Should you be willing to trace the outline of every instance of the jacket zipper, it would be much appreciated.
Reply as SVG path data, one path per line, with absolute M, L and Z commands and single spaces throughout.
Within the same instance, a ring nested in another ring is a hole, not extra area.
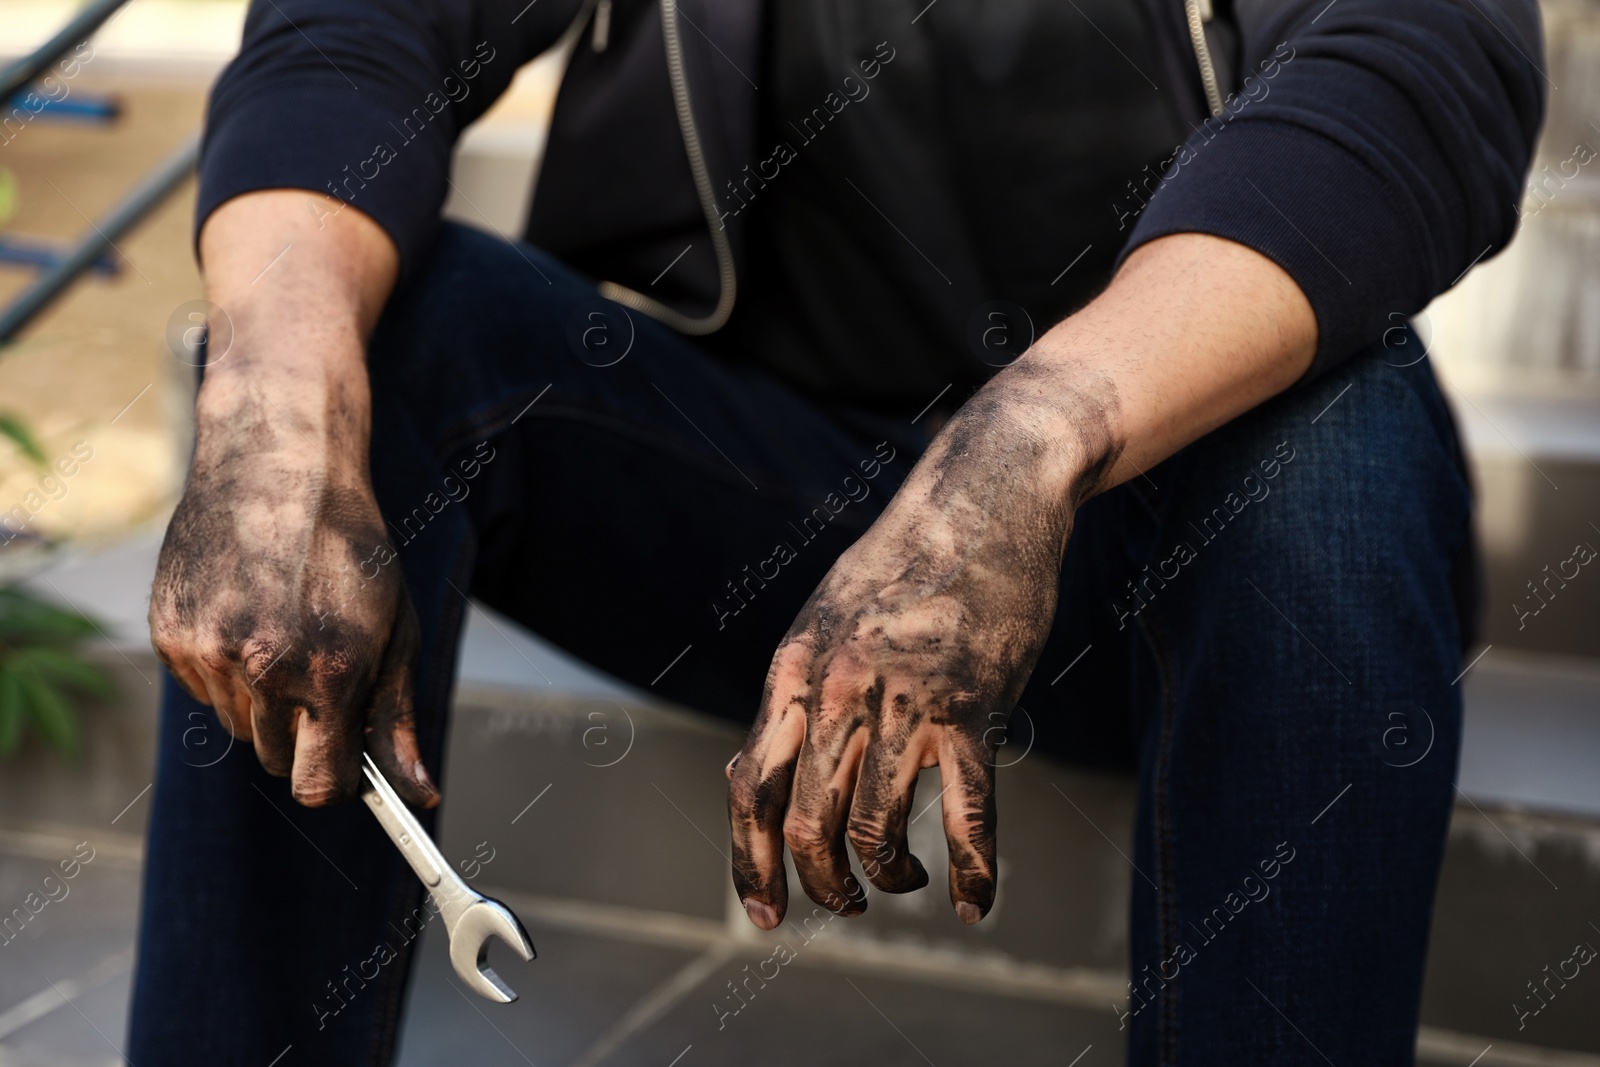
M 726 323 L 733 309 L 736 296 L 736 274 L 730 245 L 718 211 L 711 180 L 705 163 L 698 131 L 692 109 L 677 19 L 677 0 L 660 0 L 663 33 L 670 83 L 679 125 L 697 195 L 706 220 L 719 275 L 719 294 L 717 303 L 709 315 L 698 317 L 688 316 L 651 297 L 615 282 L 602 281 L 598 288 L 602 296 L 647 315 L 683 334 L 697 336 L 714 333 Z
M 631 288 L 609 281 L 600 282 L 601 295 L 653 318 L 683 334 L 698 336 L 714 333 L 727 322 L 736 300 L 736 273 L 726 233 L 721 224 L 692 109 L 677 21 L 677 0 L 660 0 L 663 36 L 674 104 L 698 199 L 705 217 L 719 272 L 719 298 L 710 315 L 693 318 Z M 1211 0 L 1184 0 L 1190 38 L 1198 64 L 1207 102 L 1212 116 L 1223 113 L 1223 101 L 1210 48 L 1205 36 L 1205 24 L 1212 16 Z M 608 44 L 611 1 L 600 0 L 591 44 L 595 51 L 604 51 Z
M 1211 0 L 1185 0 L 1186 18 L 1191 42 L 1198 64 L 1208 106 L 1213 117 L 1223 112 L 1223 101 L 1210 49 L 1205 34 L 1205 24 L 1213 16 Z

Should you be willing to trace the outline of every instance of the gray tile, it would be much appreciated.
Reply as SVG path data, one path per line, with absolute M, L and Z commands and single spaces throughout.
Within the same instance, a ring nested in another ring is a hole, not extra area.
M 50 1047 L 29 1043 L 15 1046 L 0 1046 L 0 1067 L 124 1067 L 125 1061 L 119 1055 L 108 1050 L 103 1054 L 82 1058 L 66 1055 Z
M 451 734 L 441 835 L 447 855 L 471 855 L 474 843 L 487 840 L 495 850 L 493 882 L 527 891 L 720 919 L 723 914 L 727 861 L 724 765 L 742 743 L 734 730 L 686 721 L 667 711 L 606 701 L 540 700 L 517 694 L 500 697 L 478 690 L 464 695 Z
M 1600 817 L 1600 692 L 1600 660 L 1524 653 L 1492 646 L 1464 677 L 1465 723 L 1459 777 L 1460 788 L 1480 804 Z
M 517 1067 L 529 1063 L 545 1066 L 570 1062 L 631 1005 L 693 957 L 693 952 L 529 926 L 539 957 L 531 964 L 491 954 L 491 963 L 520 997 L 511 1005 L 494 1005 L 464 990 L 451 968 L 442 931 L 435 923 L 426 930 L 408 998 L 398 1067 L 470 1064 L 474 1067 Z
M 725 764 L 743 740 L 740 730 L 683 714 L 601 700 L 546 700 L 474 690 L 465 695 L 452 730 L 442 833 L 449 855 L 469 855 L 479 840 L 496 848 L 493 882 L 520 890 L 721 919 L 729 893 Z M 933 877 L 928 889 L 902 896 L 875 895 L 851 931 L 856 937 L 994 952 L 1061 966 L 1118 968 L 1125 952 L 1129 861 L 1134 799 L 1131 779 L 1067 770 L 1034 754 L 999 772 L 1001 889 L 995 912 L 975 929 L 957 922 L 948 901 L 947 853 L 939 806 L 940 782 L 936 770 L 920 776 L 910 843 Z M 791 896 L 805 899 L 791 867 Z
M 489 841 L 497 856 L 478 881 L 540 896 L 651 910 L 694 919 L 706 942 L 720 944 L 728 902 L 724 763 L 742 740 L 734 727 L 608 698 L 542 698 L 467 687 L 451 740 L 442 843 L 451 857 L 470 856 L 477 841 Z M 1092 1041 L 1081 1067 L 1121 1060 L 1112 1010 L 1083 1012 L 979 987 L 967 990 L 798 960 L 721 1030 L 711 1005 L 727 981 L 764 957 L 737 954 L 601 1062 L 665 1066 L 692 1045 L 678 1067 L 704 1063 L 924 1062 L 885 1015 L 936 1063 L 1066 1063 Z M 1423 1011 L 1424 1023 L 1501 1040 L 1600 1052 L 1597 973 L 1588 968 L 1520 1031 L 1511 1005 L 1581 940 L 1600 946 L 1599 916 L 1586 911 L 1600 895 L 1600 831 L 1593 822 L 1461 807 L 1456 813 L 1439 892 Z M 1066 770 L 1033 754 L 999 773 L 1001 889 L 997 911 L 978 928 L 964 928 L 949 914 L 938 807 L 912 825 L 912 845 L 935 877 L 930 888 L 903 898 L 874 894 L 867 916 L 839 927 L 838 941 L 914 947 L 1114 972 L 1124 965 L 1129 842 L 1134 808 L 1131 780 Z M 72 999 L 112 1042 L 122 1042 L 138 887 L 135 850 L 125 836 L 105 837 L 111 818 L 137 794 L 140 754 L 130 741 L 125 760 L 69 768 L 34 762 L 0 779 L 0 803 L 34 789 L 27 814 L 100 827 L 62 837 L 0 827 L 0 912 L 20 904 L 78 839 L 107 842 L 60 902 L 49 904 L 0 955 L 0 1013 L 66 979 L 80 984 Z M 504 969 L 524 1000 L 506 1009 L 468 998 L 456 989 L 436 933 L 426 939 L 406 1025 L 404 1064 L 572 1064 L 648 994 L 704 955 L 694 936 L 675 948 L 533 925 L 541 960 Z M 62 1006 L 0 1037 L 0 1067 L 101 1065 L 116 1059 L 108 1044 L 71 1007 Z M 938 774 L 927 771 L 919 782 L 918 813 L 939 795 Z M 114 828 L 136 827 L 147 805 L 140 801 Z M 108 751 L 125 735 L 119 726 L 106 732 Z
M 1600 497 L 1600 466 L 1591 455 L 1581 460 L 1540 456 L 1535 469 L 1524 455 L 1505 453 L 1474 455 L 1472 465 L 1480 501 L 1475 518 L 1483 551 L 1482 639 L 1499 647 L 1600 658 L 1600 582 L 1592 573 L 1595 567 L 1567 563 L 1568 577 L 1560 577 L 1563 561 L 1572 560 L 1578 542 L 1600 547 L 1591 503 Z M 1528 583 L 1539 585 L 1539 596 L 1531 594 Z M 1535 406 L 1530 415 L 1549 418 Z M 1551 574 L 1556 576 L 1547 587 L 1542 585 Z
M 679 1067 L 708 1064 L 923 1063 L 917 1048 L 939 1066 L 996 1063 L 1063 1066 L 1093 1043 L 1081 1066 L 1122 1063 L 1122 1037 L 1112 1010 L 1086 1011 L 1054 1003 L 863 972 L 820 959 L 798 936 L 783 939 L 796 950 L 785 966 L 773 962 L 777 937 L 768 934 L 747 948 L 722 941 L 703 951 L 657 947 L 609 937 L 552 929 L 535 921 L 528 924 L 541 958 L 529 966 L 513 965 L 502 972 L 522 996 L 513 1006 L 495 1006 L 467 996 L 448 967 L 443 938 L 427 933 L 405 1023 L 400 1067 L 428 1067 L 465 1061 L 488 1067 L 526 1063 L 571 1067 L 667 1066 L 682 1054 Z M 659 1001 L 657 1014 L 646 1013 L 637 1029 L 627 1026 L 643 1001 Z M 742 983 L 742 1000 L 728 990 L 733 982 Z M 686 986 L 677 981 L 687 970 L 696 977 Z
M 78 1064 L 121 1063 L 126 1030 L 128 1001 L 131 991 L 131 972 L 125 964 L 115 975 L 74 993 L 70 1002 L 17 1032 L 4 1043 L 19 1053 L 53 1064 Z
M 131 961 L 138 895 L 138 871 L 129 864 L 98 853 L 72 880 L 51 882 L 58 900 L 47 902 L 10 941 L 0 946 L 0 1012 L 50 988 L 50 982 L 87 984 L 127 970 Z M 6 915 L 23 906 L 29 893 L 40 893 L 44 877 L 59 873 L 54 859 L 0 852 L 0 905 Z M 118 1018 L 107 1032 L 118 1041 L 124 1024 Z M 69 843 L 57 858 L 69 858 L 73 853 Z M 53 856 L 45 847 L 38 851 Z
M 1423 1023 L 1519 1042 L 1600 1053 L 1600 959 L 1580 968 L 1566 988 L 1552 982 L 1548 1007 L 1520 1023 L 1514 1004 L 1529 1012 L 1540 1003 L 1531 998 L 1526 982 L 1542 983 L 1580 941 L 1600 950 L 1600 832 L 1593 824 L 1502 812 L 1481 814 L 1469 808 L 1456 809 L 1436 903 L 1422 1008 Z
M 955 1066 L 1004 1064 L 1010 1067 L 1064 1067 L 1086 1051 L 1077 1067 L 1106 1067 L 1124 1062 L 1124 1044 L 1113 1011 L 1090 1012 L 1045 1002 L 1000 997 L 831 968 L 807 967 L 802 944 L 791 962 L 779 968 L 768 956 L 742 957 L 729 962 L 653 1026 L 634 1037 L 604 1061 L 607 1067 L 665 1067 L 681 1054 L 676 1067 L 761 1064 L 765 1067 L 810 1067 L 818 1063 Z M 740 981 L 743 1001 L 728 990 L 727 982 Z M 774 974 L 764 985 L 750 974 Z M 743 1002 L 737 1014 L 723 1014 Z

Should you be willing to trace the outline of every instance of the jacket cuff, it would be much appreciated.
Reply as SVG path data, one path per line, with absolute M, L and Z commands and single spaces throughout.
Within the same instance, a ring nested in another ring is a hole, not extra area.
M 1431 292 L 1444 287 L 1417 276 L 1416 263 L 1433 261 L 1431 255 L 1417 253 L 1431 242 L 1415 225 L 1416 212 L 1399 210 L 1407 194 L 1381 178 L 1355 154 L 1326 137 L 1285 121 L 1237 119 L 1210 135 L 1201 129 L 1184 145 L 1140 215 L 1117 265 L 1140 245 L 1169 234 L 1198 232 L 1225 238 L 1254 249 L 1282 267 L 1307 295 L 1318 324 L 1318 348 L 1306 380 L 1317 376 L 1420 310 Z
M 401 276 L 419 261 L 435 235 L 444 195 L 453 120 L 447 109 L 437 115 L 420 108 L 403 128 L 390 120 L 408 115 L 375 93 L 356 93 L 340 82 L 337 90 L 319 83 L 268 88 L 214 107 L 202 147 L 196 215 L 195 240 L 208 216 L 229 199 L 253 191 L 294 187 L 332 196 L 372 217 L 388 234 L 399 251 Z M 318 198 L 310 209 L 315 214 L 340 210 Z M 429 120 L 419 127 L 421 115 Z

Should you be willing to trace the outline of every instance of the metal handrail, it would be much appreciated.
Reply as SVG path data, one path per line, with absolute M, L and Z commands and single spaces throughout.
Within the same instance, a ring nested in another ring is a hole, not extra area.
M 70 50 L 91 35 L 125 4 L 128 0 L 90 0 L 59 32 L 30 54 L 16 61 L 0 73 L 0 101 L 8 102 Z
M 77 276 L 93 265 L 116 241 L 162 203 L 196 167 L 201 137 L 196 134 L 162 163 L 96 224 L 53 266 L 45 271 L 0 314 L 0 343 L 7 342 L 70 286 Z

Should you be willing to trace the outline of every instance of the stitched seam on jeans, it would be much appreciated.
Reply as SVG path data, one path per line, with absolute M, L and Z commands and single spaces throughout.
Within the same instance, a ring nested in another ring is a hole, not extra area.
M 413 942 L 408 941 L 401 946 L 394 961 L 399 967 L 390 967 L 393 976 L 388 976 L 376 997 L 377 1006 L 368 1040 L 370 1067 L 387 1067 L 392 1061 L 399 1028 L 399 1019 L 403 1005 L 404 979 L 411 965 Z M 395 920 L 413 916 L 422 899 L 421 886 L 417 881 L 415 888 L 402 884 L 394 895 L 389 921 L 391 927 Z M 384 936 L 387 944 L 387 930 Z
M 1170 658 L 1166 655 L 1153 622 L 1147 617 L 1141 617 L 1140 625 L 1157 664 L 1161 683 L 1161 724 L 1152 776 L 1153 838 L 1155 844 L 1157 907 L 1159 938 L 1158 959 L 1170 959 L 1176 953 L 1171 912 L 1176 894 L 1172 881 L 1170 803 L 1168 776 L 1170 768 L 1170 747 L 1175 715 L 1175 686 Z M 1163 979 L 1158 986 L 1158 1039 L 1160 1062 L 1165 1067 L 1176 1064 L 1177 995 L 1175 985 L 1170 992 Z
M 390 975 L 375 997 L 379 1005 L 368 1041 L 370 1067 L 388 1067 L 393 1061 L 404 1004 L 404 992 L 413 962 L 412 957 L 416 943 L 415 939 L 403 943 L 399 950 Z M 453 664 L 448 659 L 453 656 L 456 642 L 436 642 L 431 654 L 432 695 L 439 700 L 443 718 L 439 726 L 443 735 L 448 733 L 449 710 L 448 703 L 454 680 Z M 421 882 L 412 877 L 409 868 L 404 868 L 401 875 L 402 884 L 394 898 L 396 902 L 389 919 L 390 924 L 413 915 L 423 896 Z M 470 548 L 472 535 L 469 529 L 468 538 L 469 550 L 458 553 L 453 577 L 458 583 L 467 581 L 472 567 L 471 560 L 475 554 Z M 440 628 L 446 628 L 453 610 L 458 621 L 463 613 L 453 598 L 446 598 Z M 447 672 L 441 669 L 441 658 L 453 668 Z M 442 761 L 445 737 L 441 735 L 440 753 Z M 435 767 L 443 781 L 442 767 Z

